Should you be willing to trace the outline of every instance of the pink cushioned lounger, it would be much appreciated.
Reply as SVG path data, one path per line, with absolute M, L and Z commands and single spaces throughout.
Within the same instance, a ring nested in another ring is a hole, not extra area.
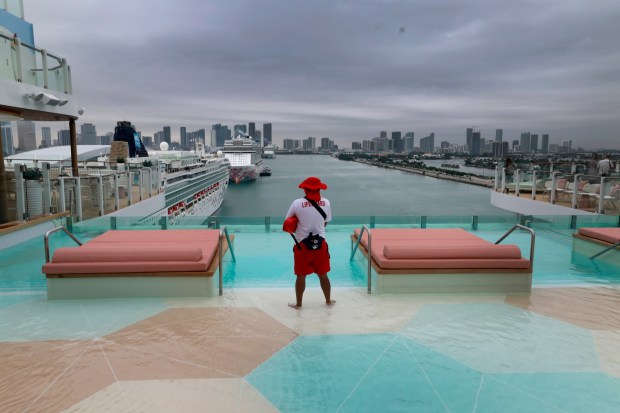
M 613 244 L 620 241 L 620 228 L 580 228 L 578 232 L 581 235 L 599 240 Z

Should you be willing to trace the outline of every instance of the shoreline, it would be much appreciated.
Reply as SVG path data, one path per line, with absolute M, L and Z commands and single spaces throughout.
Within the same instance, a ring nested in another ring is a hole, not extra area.
M 493 187 L 493 180 L 488 180 L 470 176 L 456 176 L 445 174 L 441 172 L 418 169 L 407 168 L 383 163 L 371 163 L 358 160 L 353 160 L 356 162 L 367 165 L 385 167 L 383 168 L 393 169 L 401 171 L 439 179 L 447 180 L 491 188 Z

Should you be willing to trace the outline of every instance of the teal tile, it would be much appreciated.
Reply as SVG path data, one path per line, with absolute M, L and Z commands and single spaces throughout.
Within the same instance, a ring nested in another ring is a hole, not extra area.
M 600 371 L 594 340 L 590 332 L 574 325 L 533 313 L 507 304 L 481 303 L 477 304 L 429 304 L 422 307 L 404 329 L 402 334 L 437 351 L 447 355 L 477 370 L 487 373 L 510 372 L 533 372 Z

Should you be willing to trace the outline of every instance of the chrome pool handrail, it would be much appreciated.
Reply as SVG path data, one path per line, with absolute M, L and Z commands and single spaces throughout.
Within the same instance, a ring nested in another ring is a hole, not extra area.
M 371 281 L 372 261 L 371 252 L 370 254 L 371 248 L 371 233 L 369 228 L 364 225 L 361 229 L 356 243 L 352 248 L 352 252 L 350 257 L 350 261 L 353 260 L 355 254 L 362 239 L 364 232 L 366 231 L 368 235 L 368 243 L 367 247 L 368 257 L 367 282 L 367 293 L 371 295 Z
M 223 239 L 226 239 L 227 244 L 231 254 L 232 261 L 236 263 L 233 246 L 230 240 L 228 232 L 225 226 L 220 229 L 219 236 L 218 255 L 219 263 L 218 267 L 219 283 L 219 295 L 222 296 L 223 294 L 223 269 L 222 271 L 223 263 Z
M 81 246 L 82 242 L 80 241 L 70 232 L 63 226 L 61 226 L 50 230 L 46 232 L 44 236 L 45 254 L 46 263 L 50 263 L 49 241 L 49 237 L 51 234 L 59 231 L 62 230 L 74 240 L 77 244 Z
M 620 246 L 620 241 L 617 241 L 617 242 L 610 246 L 595 254 L 588 258 L 591 260 L 592 260 L 605 253 L 614 249 L 619 246 Z
M 498 244 L 510 235 L 513 231 L 517 229 L 521 229 L 530 232 L 530 252 L 529 257 L 530 265 L 530 269 L 533 269 L 534 258 L 535 238 L 535 231 L 532 229 L 523 225 L 516 224 L 499 239 L 494 244 Z

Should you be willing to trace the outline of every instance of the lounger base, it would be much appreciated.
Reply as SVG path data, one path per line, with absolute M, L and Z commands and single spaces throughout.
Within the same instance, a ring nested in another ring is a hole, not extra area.
M 388 274 L 381 274 L 373 270 L 372 274 L 374 291 L 380 294 L 411 294 L 434 293 L 529 293 L 531 289 L 531 273 L 493 272 L 486 272 L 482 273 L 472 272 L 445 273 Z
M 612 244 L 604 241 L 578 234 L 573 234 L 573 251 L 588 257 L 592 256 L 611 246 Z M 616 247 L 616 248 L 605 253 L 599 256 L 595 259 L 598 262 L 602 262 L 620 267 L 620 247 Z
M 77 277 L 73 274 L 67 277 L 47 278 L 47 299 L 81 299 L 104 298 L 133 298 L 156 297 L 213 297 L 219 294 L 218 277 L 214 276 L 137 276 L 133 274 L 119 274 L 111 277 L 103 275 Z

